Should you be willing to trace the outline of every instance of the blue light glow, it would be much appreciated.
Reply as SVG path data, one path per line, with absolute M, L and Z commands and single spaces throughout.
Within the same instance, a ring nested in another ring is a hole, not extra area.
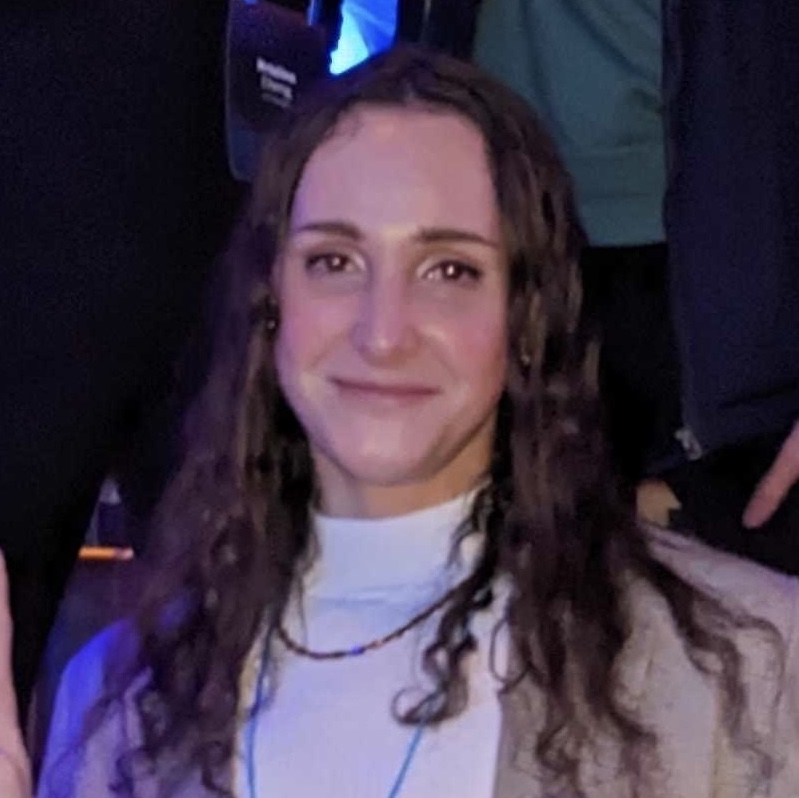
M 330 71 L 334 74 L 340 74 L 374 54 L 390 47 L 394 38 L 397 16 L 397 0 L 344 0 L 342 7 L 342 27 L 337 47 L 331 55 L 331 64 Z
M 342 10 L 342 23 L 340 36 L 336 49 L 331 53 L 330 72 L 335 75 L 342 73 L 366 59 L 370 54 L 356 21 L 351 12 L 345 4 Z

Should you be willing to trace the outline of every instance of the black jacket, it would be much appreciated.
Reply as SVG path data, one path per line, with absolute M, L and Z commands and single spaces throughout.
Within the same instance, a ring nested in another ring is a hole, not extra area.
M 667 236 L 670 247 L 674 316 L 681 354 L 685 421 L 703 451 L 780 431 L 799 418 L 799 2 L 787 0 L 664 0 L 665 106 L 669 147 L 669 189 L 665 200 Z

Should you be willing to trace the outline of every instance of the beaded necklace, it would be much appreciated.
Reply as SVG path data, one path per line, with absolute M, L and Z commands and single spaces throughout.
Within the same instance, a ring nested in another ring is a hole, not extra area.
M 459 584 L 447 592 L 437 601 L 413 617 L 405 624 L 389 634 L 364 644 L 345 649 L 319 652 L 308 648 L 294 640 L 280 623 L 277 627 L 276 633 L 283 644 L 295 654 L 315 660 L 333 660 L 358 656 L 380 648 L 398 639 L 410 630 L 425 621 L 449 602 L 462 585 Z
M 411 629 L 422 623 L 447 604 L 462 586 L 461 582 L 443 595 L 440 599 L 412 618 L 405 624 L 388 635 L 361 645 L 345 649 L 318 652 L 308 648 L 293 639 L 281 623 L 274 631 L 283 644 L 296 655 L 320 661 L 341 659 L 360 656 L 398 639 Z M 398 798 L 405 783 L 409 771 L 422 739 L 426 725 L 423 719 L 417 726 L 412 735 L 400 766 L 386 798 Z M 257 724 L 256 717 L 253 713 L 247 728 L 246 751 L 246 761 L 249 798 L 258 798 L 256 791 L 256 776 L 255 743 Z M 260 707 L 263 701 L 263 687 L 268 656 L 267 646 L 264 646 L 260 661 L 256 690 L 255 707 Z

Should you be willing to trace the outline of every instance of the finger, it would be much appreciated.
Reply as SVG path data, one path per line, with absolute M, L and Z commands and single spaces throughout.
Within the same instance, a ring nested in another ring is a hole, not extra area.
M 756 528 L 762 526 L 772 517 L 799 476 L 799 470 L 778 459 L 758 485 L 750 500 L 744 512 L 743 519 L 744 526 L 748 528 Z
M 29 765 L 18 720 L 18 710 L 12 675 L 12 620 L 9 607 L 8 577 L 2 552 L 0 550 L 0 785 L 3 795 L 24 797 L 30 794 L 31 784 Z
M 795 426 L 791 434 L 785 442 L 771 467 L 756 488 L 744 512 L 743 523 L 746 528 L 756 528 L 762 526 L 771 518 L 782 503 L 790 490 L 799 479 L 799 426 Z
M 4 715 L 8 710 L 11 704 L 16 712 L 16 702 L 13 689 L 11 655 L 12 657 L 12 621 L 9 606 L 9 599 L 8 580 L 4 557 L 0 551 L 0 714 Z

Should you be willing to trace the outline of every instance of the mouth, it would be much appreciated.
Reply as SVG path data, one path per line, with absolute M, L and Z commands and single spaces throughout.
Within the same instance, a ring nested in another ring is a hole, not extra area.
M 359 397 L 367 399 L 382 400 L 400 403 L 421 401 L 438 393 L 437 389 L 427 385 L 411 383 L 387 383 L 346 379 L 342 378 L 332 378 L 331 381 L 340 391 L 353 397 Z

